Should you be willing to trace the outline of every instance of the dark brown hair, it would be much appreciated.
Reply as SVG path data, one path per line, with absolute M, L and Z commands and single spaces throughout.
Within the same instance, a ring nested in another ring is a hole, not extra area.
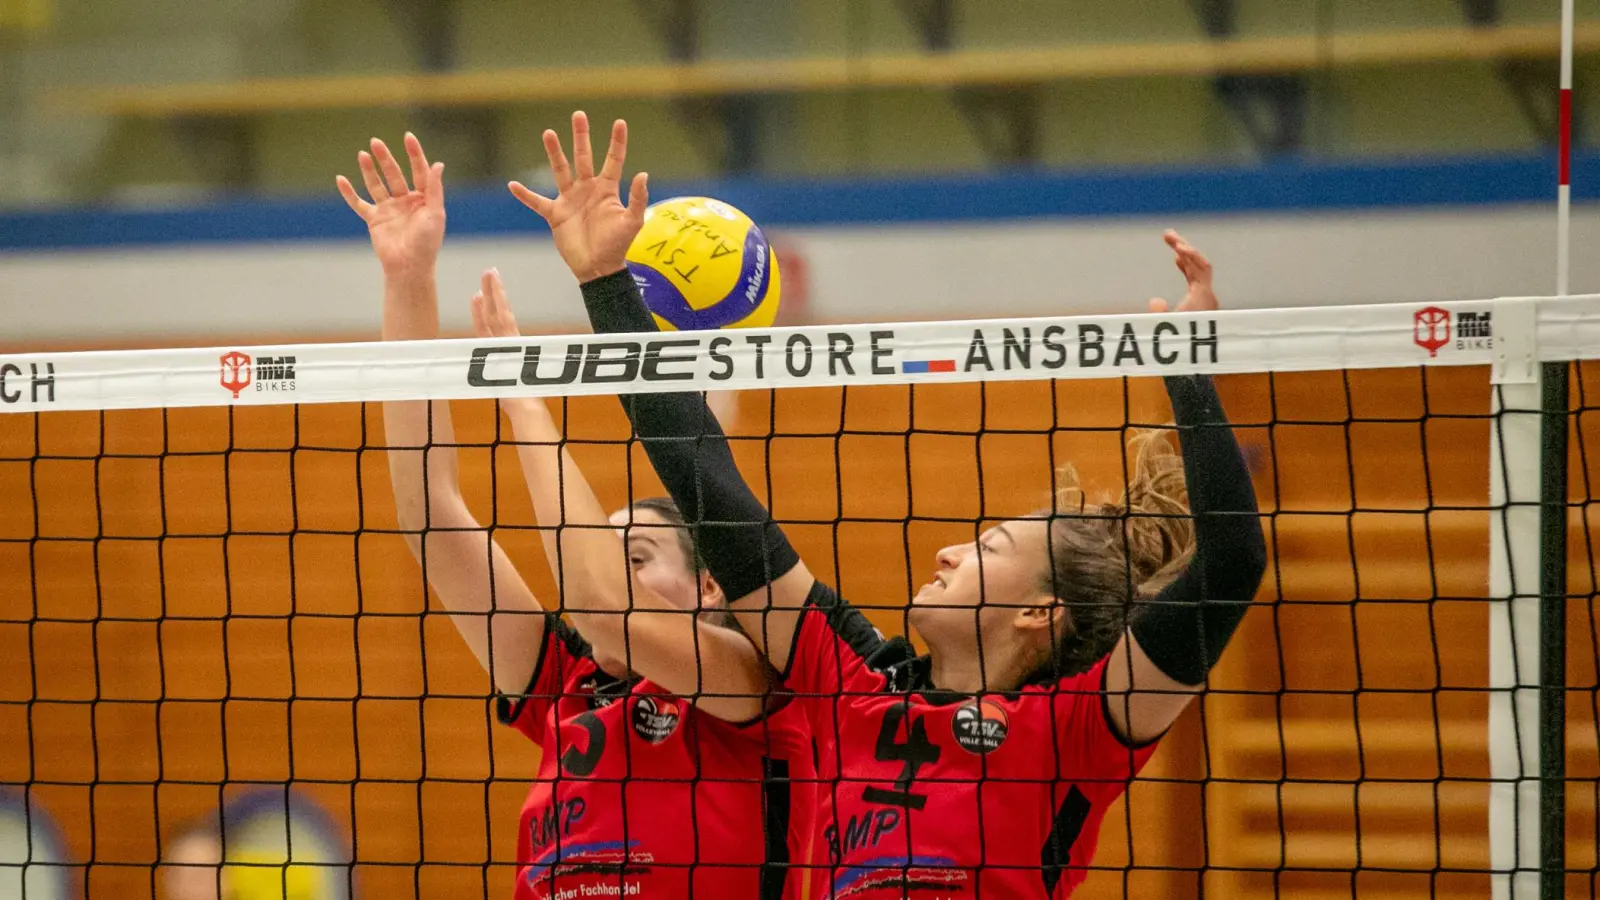
M 1042 574 L 1044 592 L 1061 600 L 1067 614 L 1065 628 L 1052 635 L 1052 651 L 1036 673 L 1053 679 L 1084 671 L 1108 654 L 1125 631 L 1136 604 L 1152 598 L 1184 569 L 1193 554 L 1194 533 L 1182 460 L 1163 430 L 1138 430 L 1129 438 L 1126 450 L 1134 456 L 1122 498 L 1118 503 L 1092 503 L 1082 488 L 1076 469 L 1069 464 L 1060 469 L 1054 507 L 1038 514 L 1049 517 L 1048 544 L 1052 564 Z

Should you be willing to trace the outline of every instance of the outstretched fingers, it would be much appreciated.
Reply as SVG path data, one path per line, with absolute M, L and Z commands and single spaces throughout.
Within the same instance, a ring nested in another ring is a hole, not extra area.
M 377 138 L 372 138 L 372 151 L 384 180 L 387 184 L 389 196 L 402 197 L 410 192 L 410 187 L 398 162 L 385 143 Z
M 407 132 L 404 139 L 404 144 L 412 172 L 412 178 L 417 190 L 421 193 L 428 206 L 442 208 L 444 202 L 442 178 L 443 163 L 434 163 L 430 164 L 419 141 L 413 133 Z
M 444 190 L 442 176 L 445 166 L 444 162 L 435 162 L 427 171 L 428 182 L 424 198 L 427 206 L 443 210 L 444 202 Z
M 513 181 L 508 184 L 509 191 L 522 203 L 537 214 L 548 221 L 553 211 L 554 201 L 531 190 L 519 182 Z
M 589 124 L 586 114 L 582 111 L 575 111 L 572 116 L 573 153 L 574 175 L 577 180 L 594 178 L 593 155 Z
M 571 189 L 573 182 L 572 171 L 561 145 L 558 135 L 553 130 L 547 129 L 542 136 L 543 142 L 551 170 L 554 177 L 558 192 L 565 192 Z
M 497 269 L 491 268 L 483 274 L 481 282 L 481 295 L 483 299 L 483 319 L 490 336 L 499 337 L 515 337 L 521 335 L 504 290 L 504 286 Z
M 626 121 L 619 119 L 613 123 L 607 154 L 600 175 L 601 179 L 619 183 L 623 173 L 627 152 L 628 131 Z
M 1175 254 L 1175 264 L 1188 281 L 1207 277 L 1211 271 L 1211 265 L 1208 259 L 1175 231 L 1170 229 L 1163 234 L 1164 239 Z
M 648 189 L 648 173 L 641 172 L 636 174 L 631 183 L 627 210 L 630 216 L 637 222 L 642 224 L 646 210 L 649 204 Z
M 481 290 L 471 298 L 470 305 L 474 335 L 480 338 L 494 337 L 488 329 L 485 321 L 484 308 L 484 297 Z
M 336 179 L 336 186 L 340 194 L 350 208 L 354 212 L 364 220 L 369 220 L 374 209 L 373 205 L 367 202 L 361 198 L 349 180 L 344 175 L 338 175 Z
M 404 135 L 403 143 L 412 174 L 412 178 L 419 189 L 423 187 L 424 173 L 429 172 L 431 168 L 419 140 L 410 131 Z
M 390 194 L 378 172 L 372 155 L 366 151 L 361 151 L 358 155 L 358 166 L 362 174 L 363 180 L 369 195 L 375 205 L 390 199 Z

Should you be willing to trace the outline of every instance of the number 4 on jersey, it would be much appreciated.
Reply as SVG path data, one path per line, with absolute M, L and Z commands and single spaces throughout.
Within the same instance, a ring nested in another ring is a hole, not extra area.
M 920 717 L 909 717 L 906 740 L 899 741 L 900 723 L 908 718 L 906 704 L 902 703 L 890 707 L 886 712 L 876 741 L 875 758 L 881 761 L 897 761 L 903 763 L 903 769 L 892 790 L 875 787 L 865 787 L 863 794 L 864 801 L 903 807 L 907 809 L 920 810 L 925 806 L 928 795 L 913 793 L 909 790 L 919 767 L 939 761 L 941 749 L 928 740 L 924 720 Z

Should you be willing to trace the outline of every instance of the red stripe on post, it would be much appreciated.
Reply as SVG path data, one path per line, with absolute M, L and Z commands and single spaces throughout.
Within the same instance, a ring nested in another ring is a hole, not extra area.
M 1560 93 L 1559 126 L 1560 137 L 1559 164 L 1559 185 L 1570 186 L 1571 133 L 1572 117 L 1572 102 L 1571 89 L 1562 89 Z

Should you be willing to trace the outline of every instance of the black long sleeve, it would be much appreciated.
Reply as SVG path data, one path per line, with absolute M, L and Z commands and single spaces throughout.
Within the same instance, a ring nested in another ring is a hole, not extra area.
M 1181 441 L 1190 505 L 1195 524 L 1195 553 L 1188 567 L 1138 614 L 1130 627 L 1144 653 L 1166 674 L 1184 685 L 1201 685 L 1247 611 L 1266 569 L 1266 549 L 1250 473 L 1211 379 L 1205 376 L 1173 376 L 1165 379 Z
M 654 468 L 687 521 L 696 529 L 697 547 L 706 566 L 730 599 L 748 596 L 794 568 L 800 559 L 778 526 L 741 477 L 722 427 L 699 393 L 654 393 L 621 396 L 622 404 Z M 597 333 L 632 333 L 657 331 L 656 324 L 630 274 L 624 270 L 581 285 L 591 325 Z

